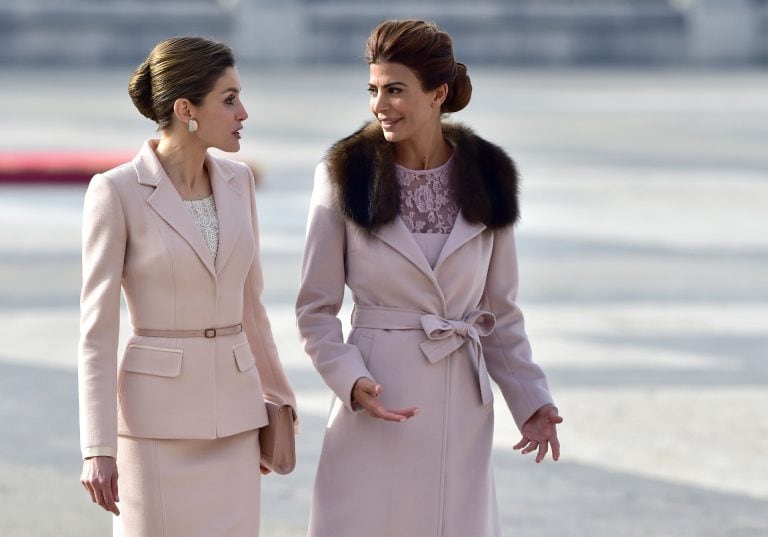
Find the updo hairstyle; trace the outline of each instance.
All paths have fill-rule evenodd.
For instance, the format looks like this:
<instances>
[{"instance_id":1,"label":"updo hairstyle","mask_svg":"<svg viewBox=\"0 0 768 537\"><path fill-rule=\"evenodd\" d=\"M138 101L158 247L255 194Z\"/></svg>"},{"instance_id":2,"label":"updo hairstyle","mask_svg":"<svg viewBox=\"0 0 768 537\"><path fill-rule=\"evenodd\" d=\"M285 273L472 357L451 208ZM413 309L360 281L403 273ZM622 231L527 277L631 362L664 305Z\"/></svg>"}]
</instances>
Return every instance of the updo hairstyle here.
<instances>
[{"instance_id":1,"label":"updo hairstyle","mask_svg":"<svg viewBox=\"0 0 768 537\"><path fill-rule=\"evenodd\" d=\"M418 77L424 91L432 91L444 83L448 85L448 94L441 107L441 112L446 113L457 112L466 107L471 98L472 86L465 65L455 61L451 37L445 32L440 30L434 23L417 20L388 20L375 27L367 41L365 57L369 65L388 62L399 63L411 69Z\"/></svg>"},{"instance_id":2,"label":"updo hairstyle","mask_svg":"<svg viewBox=\"0 0 768 537\"><path fill-rule=\"evenodd\" d=\"M235 65L233 52L228 46L200 37L187 37L170 38L160 42L156 45L147 58L133 73L128 86L128 92L134 104L141 114L157 123L159 131L171 124L174 102L180 98L185 98L198 107L205 97L213 88L217 80L226 69Z\"/></svg>"}]
</instances>

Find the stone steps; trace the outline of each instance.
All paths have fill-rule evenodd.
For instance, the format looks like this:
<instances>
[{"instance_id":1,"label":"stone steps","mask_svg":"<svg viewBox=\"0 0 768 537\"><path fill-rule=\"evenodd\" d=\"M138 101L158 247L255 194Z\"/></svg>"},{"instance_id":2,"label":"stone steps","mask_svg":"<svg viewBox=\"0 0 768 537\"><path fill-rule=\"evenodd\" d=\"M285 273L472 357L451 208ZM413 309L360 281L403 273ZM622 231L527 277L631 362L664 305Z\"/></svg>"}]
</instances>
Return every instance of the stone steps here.
<instances>
[{"instance_id":1,"label":"stone steps","mask_svg":"<svg viewBox=\"0 0 768 537\"><path fill-rule=\"evenodd\" d=\"M244 62L291 64L326 62L343 63L362 61L364 42L371 28L383 19L412 17L433 20L454 35L457 56L469 63L558 65L621 63L638 64L738 64L768 62L768 0L477 0L473 2L446 0L440 2L295 0L160 0L152 2L145 0L27 0L23 2L0 0L0 65L106 65L139 63L158 40L174 35L188 34L208 36L231 44Z\"/></svg>"},{"instance_id":2,"label":"stone steps","mask_svg":"<svg viewBox=\"0 0 768 537\"><path fill-rule=\"evenodd\" d=\"M13 65L101 64L118 63L136 63L142 60L156 43L166 37L184 34L203 35L225 40L232 32L233 16L214 2L201 1L187 2L176 1L146 2L137 1L107 2L72 0L56 2L38 2L26 0L22 2L0 2L0 64Z\"/></svg>"}]
</instances>

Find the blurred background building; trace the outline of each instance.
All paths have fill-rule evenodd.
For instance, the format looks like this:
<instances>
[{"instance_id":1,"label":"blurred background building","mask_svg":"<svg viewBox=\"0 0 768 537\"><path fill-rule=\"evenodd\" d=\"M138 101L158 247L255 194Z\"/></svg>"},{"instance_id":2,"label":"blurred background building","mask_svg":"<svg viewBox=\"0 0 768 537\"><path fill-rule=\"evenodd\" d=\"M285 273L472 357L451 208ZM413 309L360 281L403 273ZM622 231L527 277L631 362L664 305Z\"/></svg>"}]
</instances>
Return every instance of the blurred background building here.
<instances>
[{"instance_id":1,"label":"blurred background building","mask_svg":"<svg viewBox=\"0 0 768 537\"><path fill-rule=\"evenodd\" d=\"M768 64L768 0L473 0L446 0L426 2L359 0L113 0L0 0L0 65L94 65L139 62L156 42L170 35L195 33L221 39L234 46L242 61L277 63L353 62L362 56L361 45L374 25L388 17L412 17L433 20L455 37L458 56L470 62L559 65L619 63L624 64L673 65Z\"/></svg>"}]
</instances>

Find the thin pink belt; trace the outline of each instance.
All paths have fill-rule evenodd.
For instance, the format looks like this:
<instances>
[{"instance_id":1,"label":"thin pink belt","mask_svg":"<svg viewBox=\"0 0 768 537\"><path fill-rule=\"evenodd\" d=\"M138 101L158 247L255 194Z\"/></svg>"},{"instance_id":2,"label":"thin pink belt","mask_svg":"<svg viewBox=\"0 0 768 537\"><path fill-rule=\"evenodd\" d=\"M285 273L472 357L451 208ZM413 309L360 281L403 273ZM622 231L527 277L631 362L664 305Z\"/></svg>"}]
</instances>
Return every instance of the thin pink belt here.
<instances>
[{"instance_id":1,"label":"thin pink belt","mask_svg":"<svg viewBox=\"0 0 768 537\"><path fill-rule=\"evenodd\" d=\"M492 391L479 337L489 335L495 327L496 320L494 315L488 311L476 310L469 313L460 320L450 320L427 312L388 307L355 305L351 321L352 327L394 330L423 330L428 338L419 346L430 363L436 363L466 344L477 375L479 391L483 404L490 404L493 399Z\"/></svg>"},{"instance_id":2,"label":"thin pink belt","mask_svg":"<svg viewBox=\"0 0 768 537\"><path fill-rule=\"evenodd\" d=\"M228 327L216 328L210 328L199 330L158 330L134 328L133 334L139 336L174 338L191 338L195 337L214 338L218 336L237 334L242 331L242 323Z\"/></svg>"}]
</instances>

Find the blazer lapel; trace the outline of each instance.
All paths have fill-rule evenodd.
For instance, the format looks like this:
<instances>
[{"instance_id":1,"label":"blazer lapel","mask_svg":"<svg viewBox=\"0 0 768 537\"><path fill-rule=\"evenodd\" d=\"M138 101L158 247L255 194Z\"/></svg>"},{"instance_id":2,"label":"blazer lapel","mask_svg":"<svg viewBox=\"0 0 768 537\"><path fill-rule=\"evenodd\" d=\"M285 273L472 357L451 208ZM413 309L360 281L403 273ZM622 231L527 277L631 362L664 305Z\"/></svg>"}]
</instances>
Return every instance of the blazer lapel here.
<instances>
[{"instance_id":1,"label":"blazer lapel","mask_svg":"<svg viewBox=\"0 0 768 537\"><path fill-rule=\"evenodd\" d=\"M394 221L381 227L374 231L373 234L386 243L410 261L433 281L435 285L439 287L433 271L423 253L411 235L406 226L400 217L396 217Z\"/></svg>"},{"instance_id":2,"label":"blazer lapel","mask_svg":"<svg viewBox=\"0 0 768 537\"><path fill-rule=\"evenodd\" d=\"M470 223L464 217L460 210L453 227L442 249L434 268L435 272L445 259L457 250L464 244L479 234L486 229L486 225L482 223Z\"/></svg>"},{"instance_id":3,"label":"blazer lapel","mask_svg":"<svg viewBox=\"0 0 768 537\"><path fill-rule=\"evenodd\" d=\"M217 163L216 159L209 155L207 161L214 196L219 227L219 240L218 251L215 263L216 272L220 272L234 250L243 225L244 215L243 193L238 189L235 182L230 180L235 176L232 171L221 166Z\"/></svg>"},{"instance_id":4,"label":"blazer lapel","mask_svg":"<svg viewBox=\"0 0 768 537\"><path fill-rule=\"evenodd\" d=\"M194 250L202 262L214 277L216 275L212 257L209 251L199 227L160 164L149 142L146 142L139 153L134 159L133 163L137 173L139 183L155 187L153 193L148 197L147 202Z\"/></svg>"}]
</instances>

